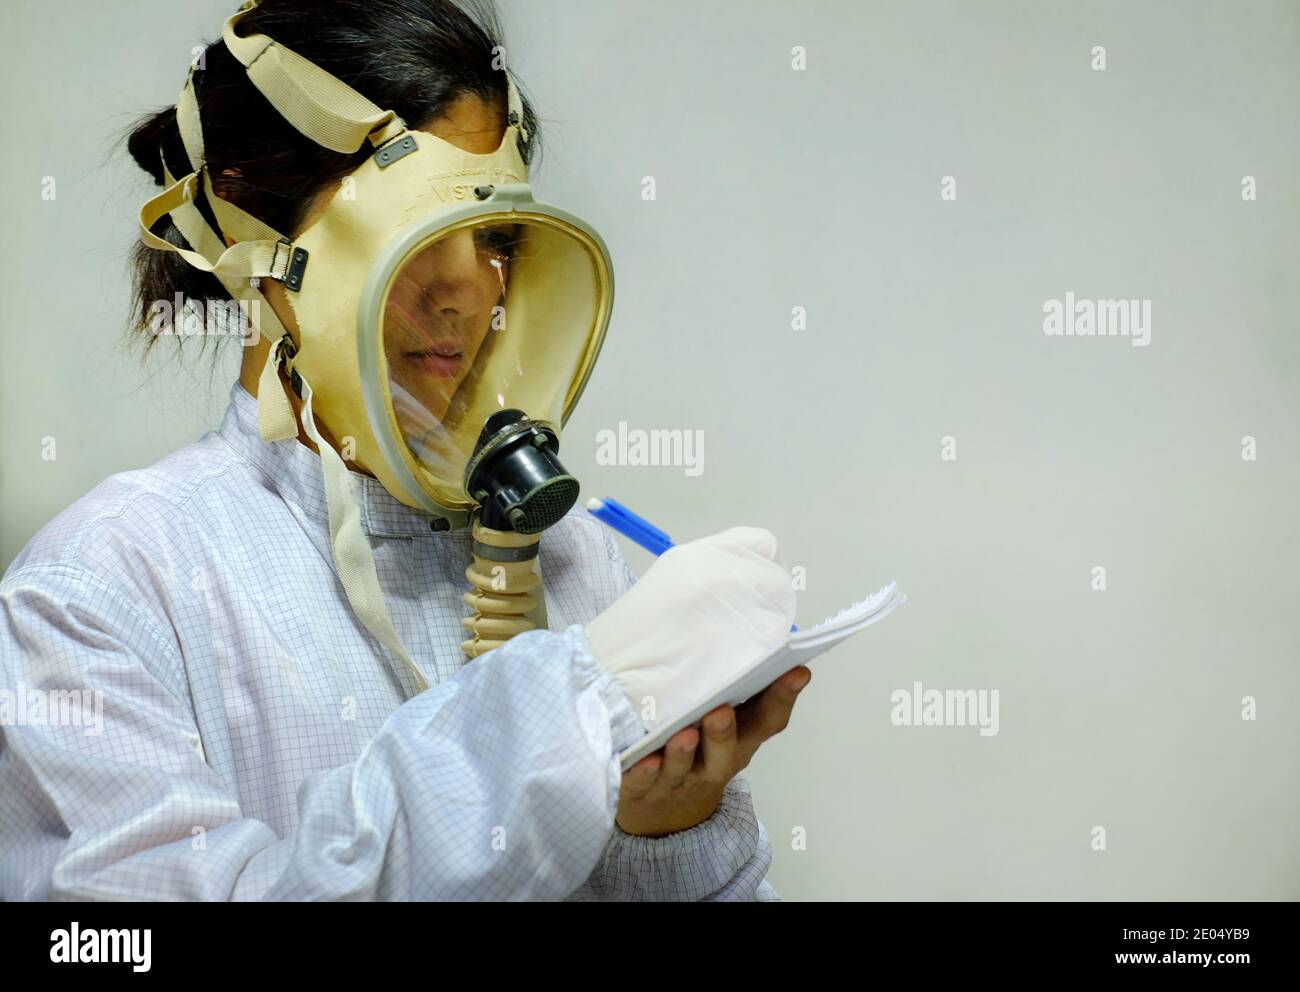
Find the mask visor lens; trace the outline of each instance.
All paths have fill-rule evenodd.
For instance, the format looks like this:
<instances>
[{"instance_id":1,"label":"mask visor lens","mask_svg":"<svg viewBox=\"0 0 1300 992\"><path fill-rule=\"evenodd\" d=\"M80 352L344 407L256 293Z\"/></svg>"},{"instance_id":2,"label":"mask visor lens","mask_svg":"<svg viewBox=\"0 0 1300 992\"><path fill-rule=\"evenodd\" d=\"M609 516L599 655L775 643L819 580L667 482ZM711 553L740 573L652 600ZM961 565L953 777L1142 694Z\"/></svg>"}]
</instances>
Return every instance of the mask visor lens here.
<instances>
[{"instance_id":1,"label":"mask visor lens","mask_svg":"<svg viewBox=\"0 0 1300 992\"><path fill-rule=\"evenodd\" d=\"M487 417L502 409L516 409L559 430L571 390L588 365L603 326L606 280L602 261L587 240L565 224L545 218L493 215L432 237L412 251L395 272L384 298L381 328L391 407L402 440L429 481L445 499L463 495L464 471Z\"/></svg>"}]
</instances>

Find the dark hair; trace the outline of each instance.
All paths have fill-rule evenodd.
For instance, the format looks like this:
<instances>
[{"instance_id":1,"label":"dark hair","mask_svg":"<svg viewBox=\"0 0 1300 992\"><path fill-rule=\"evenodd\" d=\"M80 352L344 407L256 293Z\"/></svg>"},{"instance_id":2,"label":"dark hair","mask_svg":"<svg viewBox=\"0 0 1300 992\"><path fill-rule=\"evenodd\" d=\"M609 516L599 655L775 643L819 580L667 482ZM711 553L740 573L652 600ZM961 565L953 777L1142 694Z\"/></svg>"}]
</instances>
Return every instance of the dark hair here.
<instances>
[{"instance_id":1,"label":"dark hair","mask_svg":"<svg viewBox=\"0 0 1300 992\"><path fill-rule=\"evenodd\" d=\"M507 90L504 43L493 0L264 0L239 23L239 34L263 33L341 79L381 108L392 109L411 127L426 127L459 98L469 94L504 105ZM290 237L299 227L315 194L355 169L373 149L367 142L358 153L334 153L302 135L277 112L248 79L245 68L219 39L207 47L193 75L208 168L215 192ZM150 308L155 300L230 300L229 295L215 276L192 267L175 253L155 250L137 242L133 252L132 336L150 326ZM174 178L190 173L177 122L174 105L137 122L126 141L131 156L160 185L164 184L160 153ZM534 160L539 152L538 122L530 102L524 97L524 122L531 138L524 155ZM153 227L153 233L181 247L191 247L166 216ZM200 191L197 206L212 225L213 217ZM178 91L184 80L183 65L178 66ZM146 333L146 352L157 336Z\"/></svg>"}]
</instances>

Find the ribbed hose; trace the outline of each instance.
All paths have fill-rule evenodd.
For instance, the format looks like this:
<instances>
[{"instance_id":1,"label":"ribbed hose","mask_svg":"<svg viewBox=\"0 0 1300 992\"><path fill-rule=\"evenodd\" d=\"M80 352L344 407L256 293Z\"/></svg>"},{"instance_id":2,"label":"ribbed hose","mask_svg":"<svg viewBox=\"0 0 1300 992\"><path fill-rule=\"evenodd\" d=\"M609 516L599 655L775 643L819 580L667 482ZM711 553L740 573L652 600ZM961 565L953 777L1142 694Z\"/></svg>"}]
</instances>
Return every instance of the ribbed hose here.
<instances>
[{"instance_id":1,"label":"ribbed hose","mask_svg":"<svg viewBox=\"0 0 1300 992\"><path fill-rule=\"evenodd\" d=\"M539 548L540 534L522 534L485 528L476 518L473 524L473 561L464 574L474 588L463 595L463 601L476 612L461 621L473 636L462 643L462 651L471 659L502 645L514 636L539 627L537 616L544 597L541 589L542 581L534 566Z\"/></svg>"}]
</instances>

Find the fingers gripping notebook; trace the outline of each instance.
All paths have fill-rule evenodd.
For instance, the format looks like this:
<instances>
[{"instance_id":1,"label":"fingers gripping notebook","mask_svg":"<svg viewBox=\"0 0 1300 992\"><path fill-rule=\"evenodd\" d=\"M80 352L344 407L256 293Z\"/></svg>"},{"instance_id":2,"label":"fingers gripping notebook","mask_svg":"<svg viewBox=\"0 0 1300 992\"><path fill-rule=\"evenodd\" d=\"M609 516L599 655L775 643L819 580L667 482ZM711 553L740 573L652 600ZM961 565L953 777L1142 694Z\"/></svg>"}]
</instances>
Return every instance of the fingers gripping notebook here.
<instances>
[{"instance_id":1,"label":"fingers gripping notebook","mask_svg":"<svg viewBox=\"0 0 1300 992\"><path fill-rule=\"evenodd\" d=\"M620 763L625 771L642 758L660 748L679 730L698 723L706 713L723 704L739 705L766 688L783 674L800 665L805 665L831 647L883 618L906 601L906 596L898 591L896 583L891 583L875 594L844 609L811 628L791 633L786 642L769 655L757 661L729 684L689 711L665 720L635 745L623 752Z\"/></svg>"}]
</instances>

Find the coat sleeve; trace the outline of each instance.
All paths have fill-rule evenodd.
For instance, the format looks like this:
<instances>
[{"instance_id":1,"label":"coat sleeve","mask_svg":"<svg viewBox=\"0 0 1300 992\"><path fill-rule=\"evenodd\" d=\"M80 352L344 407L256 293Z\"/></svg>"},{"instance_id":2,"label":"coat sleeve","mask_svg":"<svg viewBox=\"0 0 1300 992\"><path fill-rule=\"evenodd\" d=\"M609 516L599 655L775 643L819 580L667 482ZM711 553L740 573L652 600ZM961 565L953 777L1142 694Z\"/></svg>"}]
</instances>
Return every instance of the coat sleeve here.
<instances>
[{"instance_id":1,"label":"coat sleeve","mask_svg":"<svg viewBox=\"0 0 1300 992\"><path fill-rule=\"evenodd\" d=\"M281 838L265 823L243 815L235 789L207 763L191 709L179 648L146 612L90 572L63 565L20 571L0 585L0 899L213 900L262 899L562 899L581 884L605 855L613 825L621 774L617 754L645 733L620 689L593 659L581 628L529 632L398 707L354 762L309 776L298 791L299 828ZM507 729L483 736L485 724Z\"/></svg>"},{"instance_id":2,"label":"coat sleeve","mask_svg":"<svg viewBox=\"0 0 1300 992\"><path fill-rule=\"evenodd\" d=\"M569 901L779 901L779 894L765 877L773 858L767 831L754 812L749 784L742 772L730 781L713 816L689 829L653 839L628 834L616 825L597 868L581 887L569 896ZM618 546L603 526L599 531L623 592L637 581Z\"/></svg>"},{"instance_id":3,"label":"coat sleeve","mask_svg":"<svg viewBox=\"0 0 1300 992\"><path fill-rule=\"evenodd\" d=\"M713 816L689 829L653 839L627 834L617 826L597 867L584 884L568 898L572 901L780 901L775 889L764 879L773 857L766 830L754 813L748 783L741 773L730 781Z\"/></svg>"}]
</instances>

